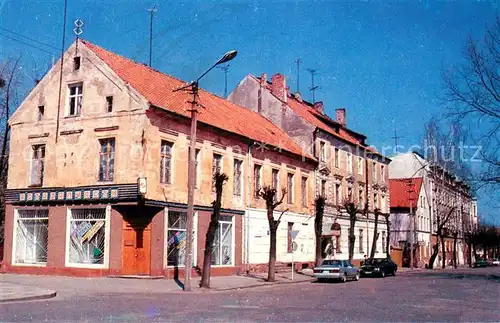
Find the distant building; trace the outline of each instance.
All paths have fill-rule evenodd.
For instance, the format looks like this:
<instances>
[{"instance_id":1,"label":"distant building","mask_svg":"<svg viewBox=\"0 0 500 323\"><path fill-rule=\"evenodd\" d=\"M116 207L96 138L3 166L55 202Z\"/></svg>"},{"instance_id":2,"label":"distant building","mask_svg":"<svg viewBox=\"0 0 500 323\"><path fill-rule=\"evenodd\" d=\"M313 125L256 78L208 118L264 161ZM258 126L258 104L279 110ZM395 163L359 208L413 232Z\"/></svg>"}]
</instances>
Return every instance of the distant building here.
<instances>
[{"instance_id":1,"label":"distant building","mask_svg":"<svg viewBox=\"0 0 500 323\"><path fill-rule=\"evenodd\" d=\"M428 162L420 155L414 152L408 152L394 156L389 167L389 174L391 186L391 246L404 248L406 256L409 260L409 245L412 239L410 235L409 205L411 201L414 220L415 236L413 240L416 250L416 264L422 266L427 263L436 243L436 220L439 215L443 219L450 212L450 219L445 228L445 248L447 265L451 265L453 257L454 234L457 238L457 265L464 265L471 261L472 251L466 242L465 236L476 228L478 224L476 200L467 184L441 167ZM441 266L442 252L440 245L438 256L434 265Z\"/></svg>"},{"instance_id":2,"label":"distant building","mask_svg":"<svg viewBox=\"0 0 500 323\"><path fill-rule=\"evenodd\" d=\"M269 82L265 73L259 77L249 75L242 80L228 98L232 102L259 113L273 122L301 145L304 153L313 155L320 162L315 172L315 196L322 195L327 198L323 230L323 243L324 256L340 259L348 259L348 237L349 223L348 216L342 208L342 203L346 198L353 202L362 210L368 204L368 217L359 215L355 230L356 237L354 258L358 261L370 254L374 230L374 209L378 208L381 213L389 213L388 158L380 154L367 144L365 136L348 128L346 122L346 109L336 109L336 120L331 119L324 111L323 102L310 103L302 99L299 93L294 95L289 93L284 75L274 74ZM376 257L385 257L386 227L384 217L380 215L378 228L379 234L376 250Z\"/></svg>"},{"instance_id":3,"label":"distant building","mask_svg":"<svg viewBox=\"0 0 500 323\"><path fill-rule=\"evenodd\" d=\"M8 186L6 201L4 269L9 272L90 276L111 275L143 275L175 277L185 262L185 242L187 211L187 170L189 149L191 94L187 91L172 91L186 84L181 81L80 39L71 45L64 55L62 83L59 82L60 63L56 64L35 87L9 121L11 128ZM199 98L200 107L196 151L196 181L193 249L194 255L193 266L201 269L206 235L214 199L213 174L218 171L229 175L223 191L221 221L216 235L212 265L212 275L229 275L266 266L269 247L269 234L264 201L256 197L256 190L264 185L285 186L288 190L285 202L275 213L288 209L279 228L277 243L278 262L291 263L291 230L299 230L296 240L299 247L293 256L296 262L308 263L314 260L314 222L312 218L314 195L314 171L318 162L309 154L303 154L300 146L282 130L260 115L200 89Z\"/></svg>"}]
</instances>

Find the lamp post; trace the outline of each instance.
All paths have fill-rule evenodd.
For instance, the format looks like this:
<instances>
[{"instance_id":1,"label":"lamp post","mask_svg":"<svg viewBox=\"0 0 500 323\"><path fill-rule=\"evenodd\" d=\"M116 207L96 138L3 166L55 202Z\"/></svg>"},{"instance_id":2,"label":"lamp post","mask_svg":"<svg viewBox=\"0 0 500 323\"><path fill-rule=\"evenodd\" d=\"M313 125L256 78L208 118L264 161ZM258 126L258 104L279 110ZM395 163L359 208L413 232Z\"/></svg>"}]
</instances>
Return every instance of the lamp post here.
<instances>
[{"instance_id":1,"label":"lamp post","mask_svg":"<svg viewBox=\"0 0 500 323\"><path fill-rule=\"evenodd\" d=\"M186 89L190 89L193 95L193 99L191 102L191 111L190 141L189 150L188 173L188 193L186 231L186 241L185 272L184 291L191 291L192 250L193 220L194 211L195 165L196 147L195 149L196 142L197 120L198 105L197 100L199 85L199 81L216 66L232 60L237 55L237 51L233 50L226 53L213 65L194 81L183 87L175 89L174 91L178 91Z\"/></svg>"}]
</instances>

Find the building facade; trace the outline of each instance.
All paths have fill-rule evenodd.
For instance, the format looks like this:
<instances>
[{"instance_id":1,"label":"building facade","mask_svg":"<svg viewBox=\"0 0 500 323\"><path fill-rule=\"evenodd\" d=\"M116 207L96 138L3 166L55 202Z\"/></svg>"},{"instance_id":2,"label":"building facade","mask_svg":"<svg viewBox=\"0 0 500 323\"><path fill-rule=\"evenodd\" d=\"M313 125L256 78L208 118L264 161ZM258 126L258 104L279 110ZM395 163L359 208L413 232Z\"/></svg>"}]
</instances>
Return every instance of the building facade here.
<instances>
[{"instance_id":1,"label":"building facade","mask_svg":"<svg viewBox=\"0 0 500 323\"><path fill-rule=\"evenodd\" d=\"M349 217L343 208L343 203L347 199L355 203L361 211L368 204L367 216L359 216L356 225L356 242L354 260L359 261L370 253L374 231L374 212L376 208L382 213L389 213L388 165L390 160L367 145L365 136L346 127L346 109L336 109L336 121L325 114L322 102L310 103L302 99L299 94L290 95L284 75L275 74L269 82L264 74L259 77L247 75L229 96L230 101L259 113L270 120L298 142L305 153L313 155L320 163L315 171L315 196L321 195L327 197L323 230L323 256L340 259L348 259L348 243ZM385 239L387 230L384 218L380 216L378 229L380 238L377 242L376 256L385 257Z\"/></svg>"},{"instance_id":2,"label":"building facade","mask_svg":"<svg viewBox=\"0 0 500 323\"><path fill-rule=\"evenodd\" d=\"M436 235L438 222L447 219L444 228L444 241L446 266L453 264L453 251L456 247L456 257L457 265L464 265L472 261L472 251L466 242L465 237L478 227L477 202L468 185L452 173L437 165L430 163L417 153L413 152L399 154L393 157L389 169L389 175L392 183L406 183L410 182L414 183L417 179L421 179L421 185L420 194L412 198L413 202L418 204L413 212L415 226L419 235L414 241L418 245L417 256L418 265L424 266L428 260L438 239ZM393 197L397 196L401 203L409 203L408 185L400 185L398 191L394 190L390 193ZM400 214L401 208L391 202L391 218L396 219ZM409 231L411 222L408 221L397 228L391 227L391 236L393 230ZM441 266L443 255L442 249L440 244L438 256L435 261L434 266ZM408 245L411 240L411 236L404 241L391 240L394 246ZM414 185L410 190L415 190ZM403 201L406 196L407 202Z\"/></svg>"},{"instance_id":3,"label":"building facade","mask_svg":"<svg viewBox=\"0 0 500 323\"><path fill-rule=\"evenodd\" d=\"M91 276L114 275L140 275L174 277L182 273L185 261L185 242L187 211L187 170L189 146L191 94L185 91L172 91L186 83L82 40L76 40L64 54L63 61L56 64L30 93L9 121L11 128L8 186L6 201L4 270L8 272ZM307 262L314 260L314 253L308 254L315 230L310 222L314 197L314 170L317 163L312 155L303 155L300 146L282 130L258 114L240 107L200 89L199 101L203 108L199 111L198 133L196 147L196 178L193 246L193 271L202 267L204 244L214 199L213 174L220 171L229 175L223 191L221 221L216 235L212 265L212 275L228 275L250 270L249 262L264 263L266 233L261 222L264 204L255 194L255 190L277 177L280 184L286 184L291 195L277 212L287 209L278 233L278 261L289 261L289 231L299 227L297 261ZM262 242L249 234L260 235Z\"/></svg>"}]
</instances>

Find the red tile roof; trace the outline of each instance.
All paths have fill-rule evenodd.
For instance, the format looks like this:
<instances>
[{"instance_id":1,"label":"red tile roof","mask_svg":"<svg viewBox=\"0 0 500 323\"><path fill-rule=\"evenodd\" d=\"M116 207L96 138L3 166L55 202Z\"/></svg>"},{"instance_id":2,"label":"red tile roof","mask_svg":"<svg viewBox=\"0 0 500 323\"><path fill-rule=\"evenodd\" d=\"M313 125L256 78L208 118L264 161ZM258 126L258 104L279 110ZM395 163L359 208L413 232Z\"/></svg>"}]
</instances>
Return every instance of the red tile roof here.
<instances>
[{"instance_id":1,"label":"red tile roof","mask_svg":"<svg viewBox=\"0 0 500 323\"><path fill-rule=\"evenodd\" d=\"M199 89L199 103L203 106L198 115L200 122L234 133L271 146L279 148L297 155L302 156L302 148L281 129L259 114L244 108L201 89ZM79 40L107 64L118 76L128 83L149 101L151 105L170 111L189 118L191 105L192 95L186 91L173 92L172 90L187 84L171 76L162 73L142 64L138 63L102 48L85 40ZM306 155L310 160L315 158Z\"/></svg>"},{"instance_id":2,"label":"red tile roof","mask_svg":"<svg viewBox=\"0 0 500 323\"><path fill-rule=\"evenodd\" d=\"M320 113L309 104L303 101L303 102L298 101L294 96L288 94L287 104L291 109L305 120L320 129L328 133L353 145L362 147L371 152L383 156L372 147L364 145L357 139L344 127L335 120L332 119L325 114ZM328 124L321 120L322 118L326 119L333 123L338 124L339 128L338 132ZM271 92L271 83L267 82L267 89ZM260 78L253 75L251 76L260 82Z\"/></svg>"},{"instance_id":3,"label":"red tile roof","mask_svg":"<svg viewBox=\"0 0 500 323\"><path fill-rule=\"evenodd\" d=\"M411 189L412 208L416 208L418 205L418 199L422 185L423 181L424 180L420 177L409 179L410 178L397 179L389 179L390 201L390 208L410 208L410 187Z\"/></svg>"}]
</instances>

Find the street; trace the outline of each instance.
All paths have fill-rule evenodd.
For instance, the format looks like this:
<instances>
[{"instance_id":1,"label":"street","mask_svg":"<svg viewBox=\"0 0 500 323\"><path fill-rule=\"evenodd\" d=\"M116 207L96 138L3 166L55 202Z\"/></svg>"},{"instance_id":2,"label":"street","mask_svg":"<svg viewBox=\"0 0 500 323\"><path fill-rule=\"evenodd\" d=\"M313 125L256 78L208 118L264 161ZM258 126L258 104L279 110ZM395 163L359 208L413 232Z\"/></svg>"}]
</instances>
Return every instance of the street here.
<instances>
[{"instance_id":1,"label":"street","mask_svg":"<svg viewBox=\"0 0 500 323\"><path fill-rule=\"evenodd\" d=\"M31 321L66 322L180 322L206 321L216 322L293 321L297 322L314 321L462 321L500 321L500 315L500 267L492 268L447 270L443 271L424 271L399 274L395 277L377 278L363 278L359 282L331 283L303 282L303 283L269 286L231 291L186 293L181 292L159 293L125 293L107 291L85 294L75 289L74 293L63 293L50 300L6 303L0 305L0 322L27 322Z\"/></svg>"}]
</instances>

